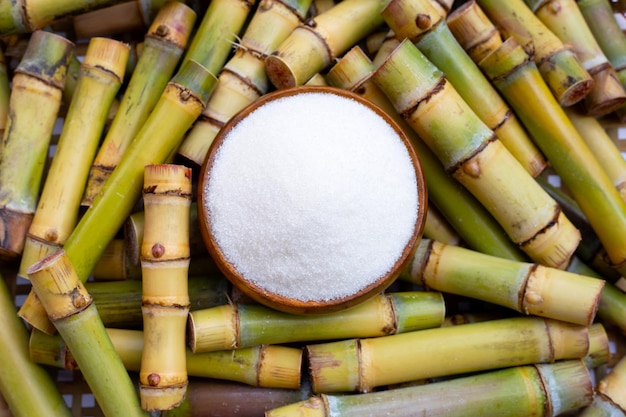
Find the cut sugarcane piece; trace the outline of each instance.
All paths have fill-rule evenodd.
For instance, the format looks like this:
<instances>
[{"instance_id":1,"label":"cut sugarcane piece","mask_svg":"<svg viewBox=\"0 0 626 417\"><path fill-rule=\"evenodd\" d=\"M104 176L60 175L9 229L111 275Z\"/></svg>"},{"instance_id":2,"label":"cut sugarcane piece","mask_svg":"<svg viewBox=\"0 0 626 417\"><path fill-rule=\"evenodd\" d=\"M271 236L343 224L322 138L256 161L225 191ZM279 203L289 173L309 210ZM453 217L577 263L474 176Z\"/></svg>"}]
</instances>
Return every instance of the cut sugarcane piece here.
<instances>
[{"instance_id":1,"label":"cut sugarcane piece","mask_svg":"<svg viewBox=\"0 0 626 417\"><path fill-rule=\"evenodd\" d=\"M148 27L150 22L146 22L141 12L139 1L122 1L120 3L79 14L72 19L72 26L75 34L78 39L87 39L94 37L112 36L121 34L125 32L145 31Z\"/></svg>"},{"instance_id":2,"label":"cut sugarcane piece","mask_svg":"<svg viewBox=\"0 0 626 417\"><path fill-rule=\"evenodd\" d=\"M430 0L391 0L382 12L384 19L399 39L409 38L435 66L445 73L446 78L479 118L492 130L526 170L535 178L547 165L546 159L531 139L511 109L475 63L459 44L450 31L443 16L432 7Z\"/></svg>"},{"instance_id":3,"label":"cut sugarcane piece","mask_svg":"<svg viewBox=\"0 0 626 417\"><path fill-rule=\"evenodd\" d=\"M522 0L476 0L485 13L499 30L504 38L513 37L524 47L530 57L535 61L538 68L554 96L562 107L566 107L577 103L590 93L593 85L593 79L581 64L573 50L567 48L559 38L549 29L545 25Z\"/></svg>"},{"instance_id":4,"label":"cut sugarcane piece","mask_svg":"<svg viewBox=\"0 0 626 417\"><path fill-rule=\"evenodd\" d=\"M411 140L420 157L429 192L429 199L443 214L467 245L482 252L509 259L526 260L525 254L514 244L491 215L472 194L446 172L440 162L417 134L398 113L385 95L371 79L375 67L360 47L356 46L347 53L328 71L326 77L330 85L349 90L362 96L385 110L402 128ZM378 52L377 57L382 60L383 49L400 43L395 36L388 39Z\"/></svg>"},{"instance_id":5,"label":"cut sugarcane piece","mask_svg":"<svg viewBox=\"0 0 626 417\"><path fill-rule=\"evenodd\" d=\"M257 98L268 92L269 84L265 70L265 57L275 50L278 46L305 17L311 0L286 1L280 0L263 0L259 5L241 39L239 46L220 72L215 90L211 96L204 111L184 140L178 151L179 155L199 166L203 163L209 148L221 127L234 115Z\"/></svg>"},{"instance_id":6,"label":"cut sugarcane piece","mask_svg":"<svg viewBox=\"0 0 626 417\"><path fill-rule=\"evenodd\" d=\"M560 359L582 359L587 355L589 348L588 327L535 317L514 317L469 324L416 331L395 335L364 339L349 339L333 342L307 345L306 354L313 392L318 393L349 392L368 392L377 387L427 378L482 371L510 366L518 366L539 363L550 363Z\"/></svg>"},{"instance_id":7,"label":"cut sugarcane piece","mask_svg":"<svg viewBox=\"0 0 626 417\"><path fill-rule=\"evenodd\" d=\"M584 100L586 111L590 114L597 117L611 113L626 103L626 93L612 65L602 50L586 22L575 0L551 0L533 10L537 17L565 44L570 45L581 63L593 79L593 87Z\"/></svg>"},{"instance_id":8,"label":"cut sugarcane piece","mask_svg":"<svg viewBox=\"0 0 626 417\"><path fill-rule=\"evenodd\" d=\"M448 16L451 11L453 6L454 0L429 0L429 1L439 14L444 17L444 18Z\"/></svg>"},{"instance_id":9,"label":"cut sugarcane piece","mask_svg":"<svg viewBox=\"0 0 626 417\"><path fill-rule=\"evenodd\" d=\"M565 113L598 161L601 161L603 167L622 197L626 201L626 162L619 149L611 138L602 124L596 117L585 115L573 108L566 108Z\"/></svg>"},{"instance_id":10,"label":"cut sugarcane piece","mask_svg":"<svg viewBox=\"0 0 626 417\"><path fill-rule=\"evenodd\" d=\"M405 39L373 74L372 79L389 98L396 110L426 143L441 162L446 171L467 188L495 218L511 239L536 263L562 269L566 268L580 240L580 233L565 216L556 201L545 192L505 147L493 132L476 115L446 79L443 73L426 58L413 43Z\"/></svg>"},{"instance_id":11,"label":"cut sugarcane piece","mask_svg":"<svg viewBox=\"0 0 626 417\"><path fill-rule=\"evenodd\" d=\"M261 305L231 304L191 312L189 316L188 333L188 343L194 353L231 349L240 349L262 344L281 344L295 342L337 339L355 337L373 337L441 326L445 315L445 306L441 294L415 291L381 294L353 308L338 312L319 315L301 315L279 312Z\"/></svg>"},{"instance_id":12,"label":"cut sugarcane piece","mask_svg":"<svg viewBox=\"0 0 626 417\"><path fill-rule=\"evenodd\" d=\"M618 287L619 284L614 284L607 282L602 292L597 313L598 318L604 323L615 326L620 329L621 332L626 332L626 295L623 290Z\"/></svg>"},{"instance_id":13,"label":"cut sugarcane piece","mask_svg":"<svg viewBox=\"0 0 626 417\"><path fill-rule=\"evenodd\" d=\"M192 32L196 18L195 12L183 3L174 0L161 9L145 35L141 54L122 97L119 107L93 162L82 202L83 206L90 206L106 180L117 165L155 106L178 65Z\"/></svg>"},{"instance_id":14,"label":"cut sugarcane piece","mask_svg":"<svg viewBox=\"0 0 626 417\"><path fill-rule=\"evenodd\" d=\"M400 278L429 289L478 299L510 308L527 315L532 315L554 319L581 325L589 326L593 323L604 284L604 280L530 263L518 262L484 254L464 248L422 238L410 267L404 273ZM570 307L576 305L575 309Z\"/></svg>"},{"instance_id":15,"label":"cut sugarcane piece","mask_svg":"<svg viewBox=\"0 0 626 417\"><path fill-rule=\"evenodd\" d=\"M128 280L141 277L141 269L139 264L132 265L124 238L123 239L113 239L108 245L93 269L91 275L94 281Z\"/></svg>"},{"instance_id":16,"label":"cut sugarcane piece","mask_svg":"<svg viewBox=\"0 0 626 417\"><path fill-rule=\"evenodd\" d=\"M480 66L512 107L537 144L549 160L551 165L578 204L602 243L612 263L618 270L626 267L626 205L609 177L547 87L535 64L514 38L509 38L495 51L480 62Z\"/></svg>"},{"instance_id":17,"label":"cut sugarcane piece","mask_svg":"<svg viewBox=\"0 0 626 417\"><path fill-rule=\"evenodd\" d=\"M115 3L120 0L84 0L80 1L68 0L56 1L52 2L45 0L21 0L17 1L2 2L0 5L0 14L3 16L0 19L0 31L3 35L31 33L43 28L57 20L63 17L75 14L95 8L107 6Z\"/></svg>"},{"instance_id":18,"label":"cut sugarcane piece","mask_svg":"<svg viewBox=\"0 0 626 417\"><path fill-rule=\"evenodd\" d=\"M28 334L22 322L17 316L14 301L5 282L4 277L0 276L0 314L3 324L0 329L0 354L4 360L0 375L0 391L10 409L11 416L18 417L46 416L63 417L71 417L72 413L65 403L52 377L46 370L31 359L29 352Z\"/></svg>"},{"instance_id":19,"label":"cut sugarcane piece","mask_svg":"<svg viewBox=\"0 0 626 417\"><path fill-rule=\"evenodd\" d=\"M589 351L587 356L582 360L589 369L592 369L609 363L612 355L609 336L604 325L600 322L596 322L589 326Z\"/></svg>"},{"instance_id":20,"label":"cut sugarcane piece","mask_svg":"<svg viewBox=\"0 0 626 417\"><path fill-rule=\"evenodd\" d=\"M511 417L524 417L532 415L556 416L586 406L593 401L593 388L591 376L581 360L569 360L551 364L542 364L513 367L409 387L388 389L380 392L349 395L321 394L303 401L273 409L265 413L266 417L374 417L391 413L399 417L410 417L418 415L435 416L499 417L503 415Z\"/></svg>"},{"instance_id":21,"label":"cut sugarcane piece","mask_svg":"<svg viewBox=\"0 0 626 417\"><path fill-rule=\"evenodd\" d=\"M189 349L185 353L186 371L190 377L200 377L240 382L251 386L290 389L300 389L301 378L302 348L274 345L260 345L235 351L227 350L193 354ZM72 370L79 369L67 347L59 335L49 335L35 330L31 334L29 346L31 355L35 363ZM107 328L107 333L117 353L128 371L140 372L144 337L142 330Z\"/></svg>"},{"instance_id":22,"label":"cut sugarcane piece","mask_svg":"<svg viewBox=\"0 0 626 417\"><path fill-rule=\"evenodd\" d=\"M457 8L451 12L446 21L449 28L455 38L476 64L502 43L502 38L500 32L482 10L475 0L471 0L462 4Z\"/></svg>"},{"instance_id":23,"label":"cut sugarcane piece","mask_svg":"<svg viewBox=\"0 0 626 417\"><path fill-rule=\"evenodd\" d=\"M389 30L385 39L380 46L378 50L372 60L373 67L376 68L380 66L380 65L391 53L400 43L400 42L393 32Z\"/></svg>"},{"instance_id":24,"label":"cut sugarcane piece","mask_svg":"<svg viewBox=\"0 0 626 417\"><path fill-rule=\"evenodd\" d=\"M122 84L130 47L123 43L109 38L92 38L81 66L74 95L70 103L52 162L48 170L45 182L39 198L37 208L27 234L18 275L23 278L27 278L26 269L40 259L61 248L73 230L79 218L80 203L91 163L96 153L111 105Z\"/></svg>"},{"instance_id":25,"label":"cut sugarcane piece","mask_svg":"<svg viewBox=\"0 0 626 417\"><path fill-rule=\"evenodd\" d=\"M580 415L584 417L623 415L626 411L626 358L622 357L612 368L610 373L600 380L595 387L597 402L596 401L591 405L583 410ZM610 410L615 410L611 414Z\"/></svg>"},{"instance_id":26,"label":"cut sugarcane piece","mask_svg":"<svg viewBox=\"0 0 626 417\"><path fill-rule=\"evenodd\" d=\"M74 358L105 416L148 416L140 407L139 399L129 375L111 343L91 297L73 268L70 260L62 249L32 265L28 271L34 290L62 338L72 352Z\"/></svg>"},{"instance_id":27,"label":"cut sugarcane piece","mask_svg":"<svg viewBox=\"0 0 626 417\"><path fill-rule=\"evenodd\" d=\"M211 1L203 17L183 58L183 63L189 60L195 61L207 69L209 73L217 77L232 49L237 36L244 26L253 7L257 0L216 0Z\"/></svg>"},{"instance_id":28,"label":"cut sugarcane piece","mask_svg":"<svg viewBox=\"0 0 626 417\"><path fill-rule=\"evenodd\" d=\"M143 193L145 220L143 240L141 249L143 334L144 340L139 377L139 391L142 408L149 411L169 410L179 405L184 398L188 382L185 357L186 343L186 324L190 306L188 286L188 274L190 258L189 239L189 225L192 188L191 169L181 165L156 164L145 166Z\"/></svg>"},{"instance_id":29,"label":"cut sugarcane piece","mask_svg":"<svg viewBox=\"0 0 626 417\"><path fill-rule=\"evenodd\" d=\"M53 33L42 31L37 31L31 35L24 55L14 72L7 119L3 136L0 142L0 231L0 258L17 259L22 253L26 236L36 208L51 137L60 107L67 69L73 45L69 40Z\"/></svg>"},{"instance_id":30,"label":"cut sugarcane piece","mask_svg":"<svg viewBox=\"0 0 626 417\"><path fill-rule=\"evenodd\" d=\"M145 165L162 163L176 149L186 132L201 112L217 79L194 61L187 61L168 84L153 111L120 162L107 181L100 195L94 200L94 204L87 210L66 242L64 248L82 282L85 282L107 246L119 231L141 195L144 169ZM27 298L31 308L36 309L38 305L32 292ZM40 318L41 314L29 312L28 316L32 315ZM40 328L36 323L30 323L35 327ZM42 323L42 327L49 327Z\"/></svg>"},{"instance_id":31,"label":"cut sugarcane piece","mask_svg":"<svg viewBox=\"0 0 626 417\"><path fill-rule=\"evenodd\" d=\"M291 87L304 84L314 75L330 66L333 60L344 53L360 40L384 23L380 13L386 4L387 0L350 0L340 2L325 12L314 17L305 23L296 27L291 33L265 61L267 74L272 84L277 88Z\"/></svg>"}]
</instances>

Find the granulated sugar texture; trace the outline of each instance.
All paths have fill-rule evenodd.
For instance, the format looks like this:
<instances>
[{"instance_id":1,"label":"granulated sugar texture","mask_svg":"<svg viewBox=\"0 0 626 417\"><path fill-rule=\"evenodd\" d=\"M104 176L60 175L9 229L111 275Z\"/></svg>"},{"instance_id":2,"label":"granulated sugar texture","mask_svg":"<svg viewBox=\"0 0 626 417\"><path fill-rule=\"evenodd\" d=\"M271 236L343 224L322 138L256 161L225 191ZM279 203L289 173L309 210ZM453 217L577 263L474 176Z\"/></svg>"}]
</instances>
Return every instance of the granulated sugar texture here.
<instances>
[{"instance_id":1,"label":"granulated sugar texture","mask_svg":"<svg viewBox=\"0 0 626 417\"><path fill-rule=\"evenodd\" d=\"M418 214L418 194L416 173L404 144L392 127L376 113L357 101L334 94L321 92L308 92L278 99L259 107L232 129L217 152L205 188L206 204L214 237L225 257L247 280L268 291L302 301L327 301L352 295L376 281L390 270L411 238Z\"/></svg>"}]
</instances>

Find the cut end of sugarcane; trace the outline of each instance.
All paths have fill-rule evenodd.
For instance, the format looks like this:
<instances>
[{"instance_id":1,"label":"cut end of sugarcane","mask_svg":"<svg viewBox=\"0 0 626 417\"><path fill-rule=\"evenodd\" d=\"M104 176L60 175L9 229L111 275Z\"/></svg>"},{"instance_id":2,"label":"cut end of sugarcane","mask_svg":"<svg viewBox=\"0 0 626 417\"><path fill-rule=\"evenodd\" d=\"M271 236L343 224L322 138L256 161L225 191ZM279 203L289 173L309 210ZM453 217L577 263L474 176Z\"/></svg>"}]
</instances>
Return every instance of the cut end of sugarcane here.
<instances>
[{"instance_id":1,"label":"cut end of sugarcane","mask_svg":"<svg viewBox=\"0 0 626 417\"><path fill-rule=\"evenodd\" d=\"M188 383L187 383L166 387L154 387L143 385L139 385L139 391L141 403L141 407L145 410L150 412L170 410L180 405L185 398ZM155 380L159 376L154 376Z\"/></svg>"},{"instance_id":2,"label":"cut end of sugarcane","mask_svg":"<svg viewBox=\"0 0 626 417\"><path fill-rule=\"evenodd\" d=\"M37 78L61 90L64 88L68 65L71 57L74 44L66 38L48 31L38 30L32 33L23 57L15 71L21 73Z\"/></svg>"},{"instance_id":3,"label":"cut end of sugarcane","mask_svg":"<svg viewBox=\"0 0 626 417\"><path fill-rule=\"evenodd\" d=\"M594 396L594 391L590 374L588 369L582 360L572 360L570 361L562 361L552 364L537 364L536 368L541 376L541 380L548 395L548 404L551 409L549 415L562 415L563 413L583 407L592 403Z\"/></svg>"},{"instance_id":4,"label":"cut end of sugarcane","mask_svg":"<svg viewBox=\"0 0 626 417\"><path fill-rule=\"evenodd\" d=\"M562 49L545 58L537 64L539 71L545 78L548 85L559 103L563 107L569 107L583 100L592 90L594 82L590 74L585 70L573 51L569 49Z\"/></svg>"},{"instance_id":5,"label":"cut end of sugarcane","mask_svg":"<svg viewBox=\"0 0 626 417\"><path fill-rule=\"evenodd\" d=\"M490 53L498 48L503 43L502 38L500 33L475 1L469 1L464 3L450 13L446 21L451 32L462 47L475 62L479 62Z\"/></svg>"},{"instance_id":6,"label":"cut end of sugarcane","mask_svg":"<svg viewBox=\"0 0 626 417\"><path fill-rule=\"evenodd\" d=\"M581 233L569 220L558 207L554 220L529 240L520 244L520 248L530 256L536 262L543 265L559 269L566 269L568 266L581 240Z\"/></svg>"},{"instance_id":7,"label":"cut end of sugarcane","mask_svg":"<svg viewBox=\"0 0 626 417\"><path fill-rule=\"evenodd\" d=\"M589 114L595 117L601 117L613 112L623 106L626 102L626 94L625 90L618 78L613 67L608 63L599 69L589 71L592 77L594 83L591 91L585 98L585 106Z\"/></svg>"},{"instance_id":8,"label":"cut end of sugarcane","mask_svg":"<svg viewBox=\"0 0 626 417\"><path fill-rule=\"evenodd\" d=\"M286 88L298 85L297 77L295 73L289 65L288 62L281 57L275 54L269 56L265 59L266 71L271 83L277 88Z\"/></svg>"},{"instance_id":9,"label":"cut end of sugarcane","mask_svg":"<svg viewBox=\"0 0 626 417\"><path fill-rule=\"evenodd\" d=\"M267 387L291 389L299 389L301 380L301 368L303 352L301 349L295 349L288 347L274 345L262 346L261 361L258 373L258 386L263 387Z\"/></svg>"},{"instance_id":10,"label":"cut end of sugarcane","mask_svg":"<svg viewBox=\"0 0 626 417\"><path fill-rule=\"evenodd\" d=\"M18 316L22 318L27 323L32 327L46 334L51 335L56 333L57 329L49 318L47 313L34 291L31 290L22 305L18 311Z\"/></svg>"},{"instance_id":11,"label":"cut end of sugarcane","mask_svg":"<svg viewBox=\"0 0 626 417\"><path fill-rule=\"evenodd\" d=\"M148 30L147 36L163 40L173 44L184 50L186 47L197 17L196 13L192 8L181 2L174 1L163 3Z\"/></svg>"},{"instance_id":12,"label":"cut end of sugarcane","mask_svg":"<svg viewBox=\"0 0 626 417\"><path fill-rule=\"evenodd\" d=\"M0 260L13 261L17 260L23 251L28 230L32 221L34 214L12 210L6 207L0 208Z\"/></svg>"},{"instance_id":13,"label":"cut end of sugarcane","mask_svg":"<svg viewBox=\"0 0 626 417\"><path fill-rule=\"evenodd\" d=\"M130 47L129 45L113 39L101 37L95 37L90 40L87 52L83 61L83 65L89 67L100 68L113 75L121 81L124 77L130 52Z\"/></svg>"}]
</instances>

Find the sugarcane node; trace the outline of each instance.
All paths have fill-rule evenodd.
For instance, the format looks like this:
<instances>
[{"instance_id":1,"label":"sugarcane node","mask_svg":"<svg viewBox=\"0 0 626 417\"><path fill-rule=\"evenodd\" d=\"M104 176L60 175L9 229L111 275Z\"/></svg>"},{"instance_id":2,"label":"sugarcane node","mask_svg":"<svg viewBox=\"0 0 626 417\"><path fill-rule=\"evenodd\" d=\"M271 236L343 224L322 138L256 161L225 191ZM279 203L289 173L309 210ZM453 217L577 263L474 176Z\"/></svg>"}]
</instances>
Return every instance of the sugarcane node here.
<instances>
[{"instance_id":1,"label":"sugarcane node","mask_svg":"<svg viewBox=\"0 0 626 417\"><path fill-rule=\"evenodd\" d=\"M259 4L258 9L259 11L264 12L270 10L273 6L274 2L272 1L266 0L262 0Z\"/></svg>"},{"instance_id":2,"label":"sugarcane node","mask_svg":"<svg viewBox=\"0 0 626 417\"><path fill-rule=\"evenodd\" d=\"M155 373L152 373L147 376L147 381L149 386L158 386L160 382L161 379L159 374Z\"/></svg>"},{"instance_id":3,"label":"sugarcane node","mask_svg":"<svg viewBox=\"0 0 626 417\"><path fill-rule=\"evenodd\" d=\"M158 26L154 32L154 35L164 38L168 36L170 32L170 28L165 25L162 24Z\"/></svg>"},{"instance_id":4,"label":"sugarcane node","mask_svg":"<svg viewBox=\"0 0 626 417\"><path fill-rule=\"evenodd\" d=\"M309 18L305 20L303 24L308 27L313 28L315 28L317 25L317 23L314 18Z\"/></svg>"},{"instance_id":5,"label":"sugarcane node","mask_svg":"<svg viewBox=\"0 0 626 417\"><path fill-rule=\"evenodd\" d=\"M181 88L180 91L179 96L181 100L181 101L185 102L188 101L193 98L194 95L193 95L192 91L186 88Z\"/></svg>"},{"instance_id":6,"label":"sugarcane node","mask_svg":"<svg viewBox=\"0 0 626 417\"><path fill-rule=\"evenodd\" d=\"M556 15L560 13L562 9L560 4L555 2L551 2L553 3L549 4L548 9L552 14Z\"/></svg>"},{"instance_id":7,"label":"sugarcane node","mask_svg":"<svg viewBox=\"0 0 626 417\"><path fill-rule=\"evenodd\" d=\"M56 242L56 241L58 237L58 233L55 227L54 229L47 230L44 237L46 241L51 242Z\"/></svg>"},{"instance_id":8,"label":"sugarcane node","mask_svg":"<svg viewBox=\"0 0 626 417\"><path fill-rule=\"evenodd\" d=\"M526 293L525 298L525 302L532 305L536 305L540 304L544 301L542 296L540 294L531 291L531 292Z\"/></svg>"},{"instance_id":9,"label":"sugarcane node","mask_svg":"<svg viewBox=\"0 0 626 417\"><path fill-rule=\"evenodd\" d=\"M161 258L165 253L165 247L160 243L156 243L151 247L151 252L154 258Z\"/></svg>"},{"instance_id":10,"label":"sugarcane node","mask_svg":"<svg viewBox=\"0 0 626 417\"><path fill-rule=\"evenodd\" d=\"M419 13L415 18L415 22L418 28L422 30L426 30L427 29L432 25L432 21L431 17L427 14L423 13Z\"/></svg>"},{"instance_id":11,"label":"sugarcane node","mask_svg":"<svg viewBox=\"0 0 626 417\"><path fill-rule=\"evenodd\" d=\"M20 256L24 246L28 228L29 228L35 214L16 211L5 207L0 209L0 258L14 260Z\"/></svg>"},{"instance_id":12,"label":"sugarcane node","mask_svg":"<svg viewBox=\"0 0 626 417\"><path fill-rule=\"evenodd\" d=\"M92 298L84 293L82 286L80 287L76 287L71 291L70 296L72 304L77 310L81 310L91 304Z\"/></svg>"},{"instance_id":13,"label":"sugarcane node","mask_svg":"<svg viewBox=\"0 0 626 417\"><path fill-rule=\"evenodd\" d=\"M481 174L481 169L479 161L475 158L472 158L472 159L464 163L463 163L461 167L464 173L473 178L479 178Z\"/></svg>"}]
</instances>

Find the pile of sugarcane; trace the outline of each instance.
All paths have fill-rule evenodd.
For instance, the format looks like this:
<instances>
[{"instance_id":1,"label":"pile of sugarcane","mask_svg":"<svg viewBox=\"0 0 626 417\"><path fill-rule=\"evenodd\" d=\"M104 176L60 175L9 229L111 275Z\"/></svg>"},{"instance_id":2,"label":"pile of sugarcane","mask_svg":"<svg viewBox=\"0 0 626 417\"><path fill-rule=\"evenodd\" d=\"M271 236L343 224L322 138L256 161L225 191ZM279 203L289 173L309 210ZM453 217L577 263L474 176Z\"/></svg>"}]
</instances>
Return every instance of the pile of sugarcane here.
<instances>
[{"instance_id":1,"label":"pile of sugarcane","mask_svg":"<svg viewBox=\"0 0 626 417\"><path fill-rule=\"evenodd\" d=\"M54 372L63 369L81 373L104 416L384 416L626 416L626 363L622 351L626 313L626 160L608 130L626 124L626 37L618 19L626 10L623 0L209 0L205 2L121 0L0 0L0 271L0 391L13 416L72 416L72 411L57 388ZM323 314L293 315L252 301L226 279L208 253L201 237L196 199L199 173L211 145L225 123L254 100L277 89L319 84L354 92L386 111L406 133L418 153L428 187L428 211L423 235L409 267L384 292L348 309ZM10 289L15 282L27 283L30 293L17 303Z\"/></svg>"}]
</instances>

